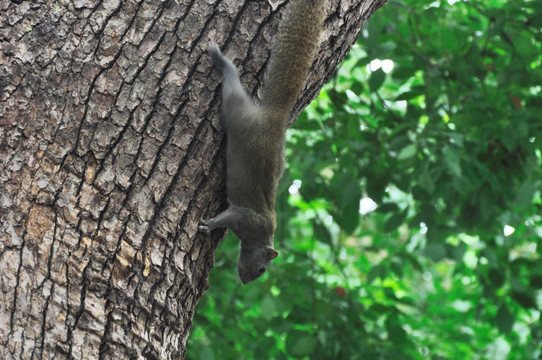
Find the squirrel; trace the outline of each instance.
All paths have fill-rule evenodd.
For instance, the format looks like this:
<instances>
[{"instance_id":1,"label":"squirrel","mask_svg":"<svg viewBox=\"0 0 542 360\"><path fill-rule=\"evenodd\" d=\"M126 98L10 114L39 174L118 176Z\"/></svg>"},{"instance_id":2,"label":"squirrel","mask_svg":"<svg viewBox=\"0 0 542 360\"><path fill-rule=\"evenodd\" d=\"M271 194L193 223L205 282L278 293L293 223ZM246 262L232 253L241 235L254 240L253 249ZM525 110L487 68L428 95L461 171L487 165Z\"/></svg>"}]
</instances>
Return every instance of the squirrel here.
<instances>
[{"instance_id":1,"label":"squirrel","mask_svg":"<svg viewBox=\"0 0 542 360\"><path fill-rule=\"evenodd\" d=\"M254 280L265 272L270 262L279 255L274 248L274 236L277 225L276 221L275 204L278 184L284 170L286 133L291 111L306 81L318 45L325 14L325 0L293 0L287 7L272 48L270 60L264 80L261 103L251 99L241 84L238 71L230 59L223 55L216 43L210 42L208 52L214 65L223 74L221 118L227 139L227 191L229 208L210 219L200 221L199 230L208 233L216 228L230 228L240 240L240 250L238 262L238 275L244 285Z\"/></svg>"}]
</instances>

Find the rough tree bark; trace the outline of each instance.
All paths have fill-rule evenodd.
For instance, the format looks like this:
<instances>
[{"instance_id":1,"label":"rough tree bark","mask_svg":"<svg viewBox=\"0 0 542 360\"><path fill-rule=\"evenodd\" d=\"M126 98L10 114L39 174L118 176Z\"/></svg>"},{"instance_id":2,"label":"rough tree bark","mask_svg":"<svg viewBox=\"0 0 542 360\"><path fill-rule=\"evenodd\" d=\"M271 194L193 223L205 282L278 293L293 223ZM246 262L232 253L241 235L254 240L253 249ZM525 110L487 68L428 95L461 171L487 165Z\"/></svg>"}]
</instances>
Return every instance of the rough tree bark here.
<instances>
[{"instance_id":1,"label":"rough tree bark","mask_svg":"<svg viewBox=\"0 0 542 360\"><path fill-rule=\"evenodd\" d=\"M212 239L197 233L197 220L214 215L224 204L224 172L223 139L217 113L219 73L213 71L205 50L209 39L215 39L239 67L244 85L256 95L261 83L272 39L285 1L223 0L0 0L0 358L5 359L110 359L141 358L158 359L183 358L195 306L208 285L207 278L220 237L217 232ZM386 0L332 0L319 53L308 83L293 112L294 117L313 99L356 38L364 22Z\"/></svg>"}]
</instances>

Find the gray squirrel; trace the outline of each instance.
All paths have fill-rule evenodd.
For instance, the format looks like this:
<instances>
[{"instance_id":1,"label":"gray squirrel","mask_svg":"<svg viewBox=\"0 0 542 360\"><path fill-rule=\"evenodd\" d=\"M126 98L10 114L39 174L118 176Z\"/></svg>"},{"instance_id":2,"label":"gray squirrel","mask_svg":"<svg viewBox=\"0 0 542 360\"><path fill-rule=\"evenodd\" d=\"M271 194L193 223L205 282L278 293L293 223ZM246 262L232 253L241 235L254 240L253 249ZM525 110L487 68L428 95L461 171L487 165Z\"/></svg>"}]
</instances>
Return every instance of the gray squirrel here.
<instances>
[{"instance_id":1,"label":"gray squirrel","mask_svg":"<svg viewBox=\"0 0 542 360\"><path fill-rule=\"evenodd\" d=\"M325 13L325 0L294 0L288 5L272 48L271 57L264 82L261 103L256 102L250 98L240 82L239 74L233 63L223 55L216 43L211 42L208 51L214 65L223 74L221 118L227 138L227 191L229 208L210 219L200 221L199 230L208 233L216 228L230 228L240 240L240 252L238 262L238 272L240 280L245 284L258 278L265 272L270 262L278 256L278 252L274 249L274 236L276 228L275 204L278 184L284 169L286 131L291 111L304 85L317 48Z\"/></svg>"}]
</instances>

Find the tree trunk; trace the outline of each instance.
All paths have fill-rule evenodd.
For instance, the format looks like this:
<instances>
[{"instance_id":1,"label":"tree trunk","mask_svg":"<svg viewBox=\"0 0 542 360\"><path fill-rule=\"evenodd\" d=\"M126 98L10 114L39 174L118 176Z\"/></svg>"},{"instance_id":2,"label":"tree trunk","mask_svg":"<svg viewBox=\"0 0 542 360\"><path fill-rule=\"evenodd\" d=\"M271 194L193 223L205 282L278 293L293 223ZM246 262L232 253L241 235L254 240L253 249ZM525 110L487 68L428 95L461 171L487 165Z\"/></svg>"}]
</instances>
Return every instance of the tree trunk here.
<instances>
[{"instance_id":1,"label":"tree trunk","mask_svg":"<svg viewBox=\"0 0 542 360\"><path fill-rule=\"evenodd\" d=\"M207 279L221 235L217 231L210 237L197 232L198 219L214 216L225 204L223 140L217 111L219 74L213 70L206 49L209 40L213 38L238 65L244 85L255 95L261 86L265 65L284 3L260 1L166 0L161 1L79 0L0 0L0 359L66 358L87 359L170 359L183 357L195 307L208 285ZM333 0L330 6L319 53L307 86L292 115L296 116L315 96L354 41L363 23L386 0Z\"/></svg>"}]
</instances>

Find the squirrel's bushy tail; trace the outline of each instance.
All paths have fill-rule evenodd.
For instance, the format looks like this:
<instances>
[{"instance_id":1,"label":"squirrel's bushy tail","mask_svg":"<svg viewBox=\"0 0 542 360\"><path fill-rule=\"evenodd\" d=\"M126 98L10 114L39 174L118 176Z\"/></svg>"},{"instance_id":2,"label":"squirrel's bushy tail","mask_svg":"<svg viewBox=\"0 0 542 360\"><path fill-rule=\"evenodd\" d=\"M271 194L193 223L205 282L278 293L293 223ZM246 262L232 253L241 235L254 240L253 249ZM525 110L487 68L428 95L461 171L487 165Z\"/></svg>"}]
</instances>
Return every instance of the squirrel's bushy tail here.
<instances>
[{"instance_id":1,"label":"squirrel's bushy tail","mask_svg":"<svg viewBox=\"0 0 542 360\"><path fill-rule=\"evenodd\" d=\"M326 0L292 0L286 10L277 35L274 41L263 90L262 105L273 112L283 115L281 121L287 121L287 118L304 85L317 48L324 19Z\"/></svg>"}]
</instances>

